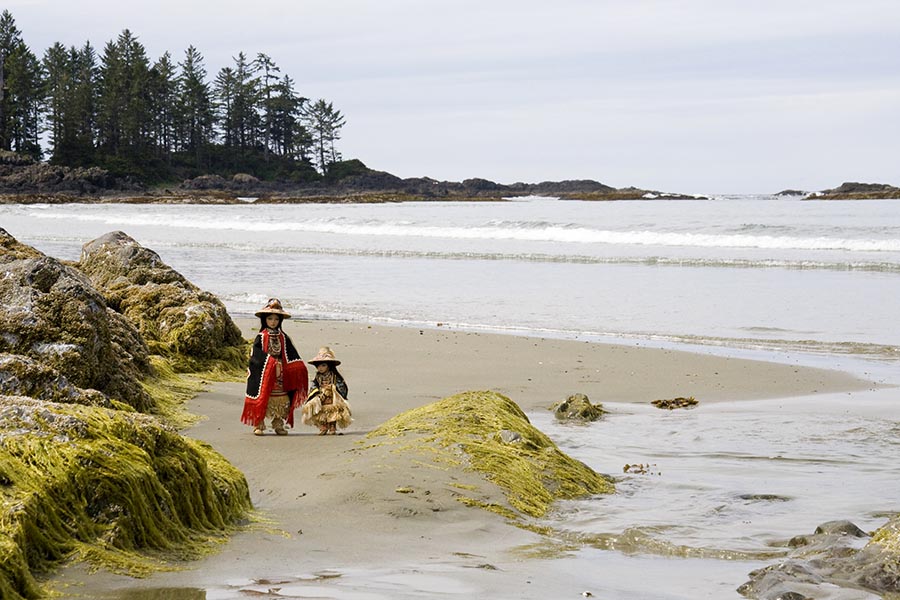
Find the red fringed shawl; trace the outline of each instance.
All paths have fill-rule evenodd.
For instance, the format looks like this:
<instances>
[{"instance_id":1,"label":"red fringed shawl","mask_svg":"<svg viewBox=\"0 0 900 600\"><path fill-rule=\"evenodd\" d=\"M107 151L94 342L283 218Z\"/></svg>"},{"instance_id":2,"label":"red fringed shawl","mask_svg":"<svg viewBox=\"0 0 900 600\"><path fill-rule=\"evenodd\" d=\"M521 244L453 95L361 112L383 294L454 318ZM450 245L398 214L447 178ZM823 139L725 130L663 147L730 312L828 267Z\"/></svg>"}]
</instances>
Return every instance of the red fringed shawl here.
<instances>
[{"instance_id":1,"label":"red fringed shawl","mask_svg":"<svg viewBox=\"0 0 900 600\"><path fill-rule=\"evenodd\" d=\"M269 332L267 329L260 332L254 340L249 363L247 387L241 421L248 425L254 426L265 418L269 397L275 383L275 367L277 358L269 355L266 350L269 346ZM290 398L290 404L286 418L287 425L294 427L293 411L306 400L308 392L308 371L289 337L279 330L277 334L280 338L282 349L280 359L282 363L283 388Z\"/></svg>"}]
</instances>

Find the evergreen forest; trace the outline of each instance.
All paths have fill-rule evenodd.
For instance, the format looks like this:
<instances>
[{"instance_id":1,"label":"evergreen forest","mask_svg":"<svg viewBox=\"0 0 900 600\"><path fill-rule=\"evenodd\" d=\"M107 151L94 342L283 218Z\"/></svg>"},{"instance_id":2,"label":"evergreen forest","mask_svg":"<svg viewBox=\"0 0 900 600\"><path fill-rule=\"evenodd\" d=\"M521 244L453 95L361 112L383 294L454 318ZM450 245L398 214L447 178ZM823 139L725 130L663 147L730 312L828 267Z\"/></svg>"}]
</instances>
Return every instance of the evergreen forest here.
<instances>
[{"instance_id":1,"label":"evergreen forest","mask_svg":"<svg viewBox=\"0 0 900 600\"><path fill-rule=\"evenodd\" d=\"M57 41L39 57L26 44L10 11L0 13L0 148L55 165L70 167L101 167L113 176L149 184L182 180L211 173L229 177L236 173L248 173L260 179L300 183L330 179L343 163L337 145L346 118L329 101L304 97L296 89L296 82L263 52L250 56L242 52L210 79L201 52L191 44L178 60L167 52L153 61L136 35L126 28L99 51L89 41L80 47L65 47Z\"/></svg>"}]
</instances>

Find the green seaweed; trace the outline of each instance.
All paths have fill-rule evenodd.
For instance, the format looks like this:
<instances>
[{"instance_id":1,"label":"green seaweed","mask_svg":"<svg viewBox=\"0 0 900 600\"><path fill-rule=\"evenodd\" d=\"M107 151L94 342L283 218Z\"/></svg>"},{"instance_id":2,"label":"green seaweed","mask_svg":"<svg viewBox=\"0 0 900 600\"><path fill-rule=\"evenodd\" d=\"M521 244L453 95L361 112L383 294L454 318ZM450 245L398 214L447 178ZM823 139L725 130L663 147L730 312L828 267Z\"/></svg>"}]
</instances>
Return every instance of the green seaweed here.
<instances>
[{"instance_id":1,"label":"green seaweed","mask_svg":"<svg viewBox=\"0 0 900 600\"><path fill-rule=\"evenodd\" d=\"M509 398L493 391L467 391L400 414L368 434L367 439L386 438L403 451L414 450L440 462L461 464L480 473L503 490L511 508L499 506L464 497L459 500L513 518L517 512L532 517L544 516L554 501L615 491L610 480L562 452L547 436L532 426L520 408ZM501 431L515 432L522 436L513 442L503 442Z\"/></svg>"},{"instance_id":2,"label":"green seaweed","mask_svg":"<svg viewBox=\"0 0 900 600\"><path fill-rule=\"evenodd\" d=\"M155 401L153 413L180 430L196 423L202 418L187 411L185 404L206 388L208 381L222 381L237 382L245 379L245 369L228 368L220 363L213 363L209 370L185 373L179 371L177 360L152 354L150 358L154 375L141 382L142 387Z\"/></svg>"},{"instance_id":3,"label":"green seaweed","mask_svg":"<svg viewBox=\"0 0 900 600\"><path fill-rule=\"evenodd\" d=\"M0 396L0 500L0 594L4 598L38 598L44 595L33 575L43 573L70 557L81 557L95 566L139 577L171 565L172 560L196 558L213 551L251 506L245 477L207 444L182 437L175 429L152 416L101 408L36 401L25 397Z\"/></svg>"}]
</instances>

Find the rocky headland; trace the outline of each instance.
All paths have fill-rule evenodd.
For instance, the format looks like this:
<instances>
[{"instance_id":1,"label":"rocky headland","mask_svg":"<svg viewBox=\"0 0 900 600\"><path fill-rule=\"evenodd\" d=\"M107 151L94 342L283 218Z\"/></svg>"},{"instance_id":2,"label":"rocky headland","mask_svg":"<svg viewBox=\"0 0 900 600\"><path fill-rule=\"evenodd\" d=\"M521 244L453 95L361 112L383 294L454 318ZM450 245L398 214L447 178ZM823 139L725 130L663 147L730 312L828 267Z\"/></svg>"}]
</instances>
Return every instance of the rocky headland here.
<instances>
[{"instance_id":1,"label":"rocky headland","mask_svg":"<svg viewBox=\"0 0 900 600\"><path fill-rule=\"evenodd\" d=\"M710 196L629 187L617 188L589 179L503 184L481 178L471 178L458 182L437 180L428 177L402 178L387 172L370 169L356 159L341 162L332 175L308 182L262 180L248 173L236 173L228 177L216 174L206 174L167 184L149 186L131 177L116 177L100 167L83 167L73 168L36 162L29 158L9 151L0 151L0 203L189 203L234 204L251 201L261 203L373 203L415 201L492 201L525 196L549 196L563 199L609 201L619 200L706 199ZM900 188L888 184L846 182L835 188L818 191L786 189L774 194L814 200L870 199L900 199Z\"/></svg>"},{"instance_id":2,"label":"rocky headland","mask_svg":"<svg viewBox=\"0 0 900 600\"><path fill-rule=\"evenodd\" d=\"M167 185L148 186L129 178L117 178L99 167L73 168L37 163L14 153L0 153L0 203L132 202L137 203L163 202L239 203L251 198L258 202L351 202L458 201L497 200L510 197L537 195L586 200L624 200L664 198L692 199L698 196L630 187L618 189L593 180L573 180L552 182L501 184L486 179L472 178L460 182L440 181L426 177L404 179L389 173L370 169L358 160L343 161L335 175L313 182L265 181L246 173L237 173L227 178L220 175L202 175Z\"/></svg>"}]
</instances>

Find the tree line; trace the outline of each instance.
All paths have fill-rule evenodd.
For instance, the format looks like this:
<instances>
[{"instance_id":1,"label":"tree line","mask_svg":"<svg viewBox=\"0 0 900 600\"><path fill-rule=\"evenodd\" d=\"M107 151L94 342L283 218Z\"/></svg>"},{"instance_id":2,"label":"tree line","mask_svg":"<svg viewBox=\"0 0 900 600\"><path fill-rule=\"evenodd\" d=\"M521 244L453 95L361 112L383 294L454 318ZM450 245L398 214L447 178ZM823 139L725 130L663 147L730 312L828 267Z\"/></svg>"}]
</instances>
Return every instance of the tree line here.
<instances>
[{"instance_id":1,"label":"tree line","mask_svg":"<svg viewBox=\"0 0 900 600\"><path fill-rule=\"evenodd\" d=\"M82 47L66 47L57 41L39 59L26 45L12 15L5 9L0 16L0 148L69 167L99 166L120 177L130 176L145 182L171 181L206 174L250 173L263 179L310 181L329 175L329 168L342 160L336 146L346 119L330 102L303 97L295 90L296 82L262 52L251 58L242 52L233 58L235 64L222 68L210 82L201 52L191 44L178 62L167 52L153 62L136 36L127 28L98 53L88 40Z\"/></svg>"}]
</instances>

